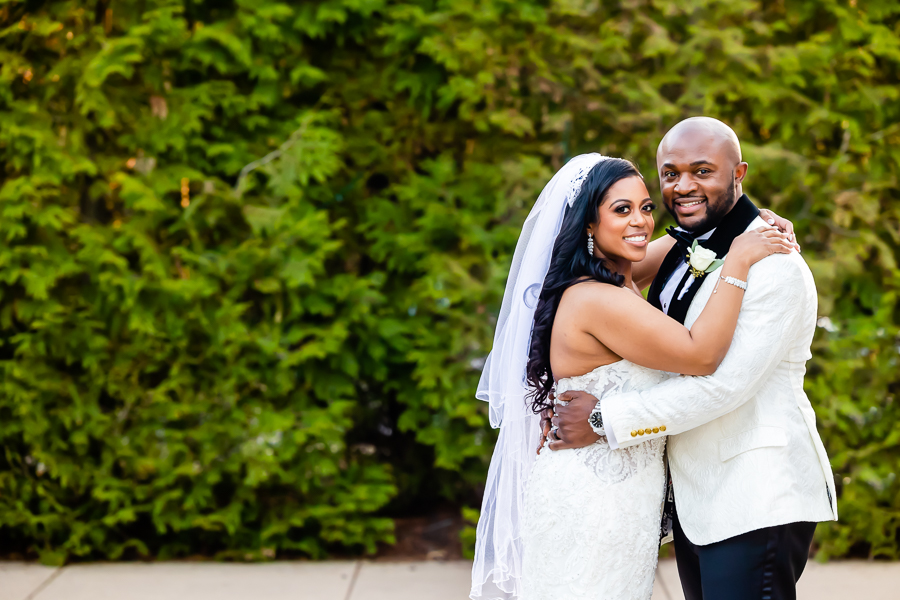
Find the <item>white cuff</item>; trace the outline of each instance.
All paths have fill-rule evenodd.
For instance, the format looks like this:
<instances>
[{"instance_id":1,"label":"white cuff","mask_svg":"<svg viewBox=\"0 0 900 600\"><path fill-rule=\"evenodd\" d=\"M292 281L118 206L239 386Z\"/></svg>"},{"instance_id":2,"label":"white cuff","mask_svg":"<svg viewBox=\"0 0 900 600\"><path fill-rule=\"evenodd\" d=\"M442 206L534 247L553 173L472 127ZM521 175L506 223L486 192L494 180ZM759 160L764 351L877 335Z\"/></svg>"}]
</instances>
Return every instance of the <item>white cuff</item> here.
<instances>
[{"instance_id":1,"label":"white cuff","mask_svg":"<svg viewBox=\"0 0 900 600\"><path fill-rule=\"evenodd\" d=\"M605 419L603 424L606 434L608 444L610 448L615 450L619 448L614 432L612 428L611 423L607 423ZM600 405L601 415L604 414L603 409L603 398L597 403Z\"/></svg>"}]
</instances>

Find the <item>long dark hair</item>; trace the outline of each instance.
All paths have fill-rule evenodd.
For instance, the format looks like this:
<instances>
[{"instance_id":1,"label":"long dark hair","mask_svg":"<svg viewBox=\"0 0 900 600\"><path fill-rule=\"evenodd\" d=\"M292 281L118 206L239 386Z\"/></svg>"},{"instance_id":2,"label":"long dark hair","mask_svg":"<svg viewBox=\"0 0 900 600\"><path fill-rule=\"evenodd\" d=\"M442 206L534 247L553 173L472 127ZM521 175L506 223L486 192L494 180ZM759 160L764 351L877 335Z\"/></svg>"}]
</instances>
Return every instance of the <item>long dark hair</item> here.
<instances>
[{"instance_id":1,"label":"long dark hair","mask_svg":"<svg viewBox=\"0 0 900 600\"><path fill-rule=\"evenodd\" d=\"M602 161L593 167L584 180L581 189L572 206L567 208L561 227L554 244L550 266L544 281L535 312L528 361L526 367L526 378L532 389L528 394L533 411L537 413L550 405L548 398L554 385L550 361L551 332L561 297L566 289L581 281L593 280L618 286L624 286L624 277L612 271L605 260L587 254L587 227L597 221L599 208L611 186L622 179L641 175L631 162L623 159L611 158Z\"/></svg>"}]
</instances>

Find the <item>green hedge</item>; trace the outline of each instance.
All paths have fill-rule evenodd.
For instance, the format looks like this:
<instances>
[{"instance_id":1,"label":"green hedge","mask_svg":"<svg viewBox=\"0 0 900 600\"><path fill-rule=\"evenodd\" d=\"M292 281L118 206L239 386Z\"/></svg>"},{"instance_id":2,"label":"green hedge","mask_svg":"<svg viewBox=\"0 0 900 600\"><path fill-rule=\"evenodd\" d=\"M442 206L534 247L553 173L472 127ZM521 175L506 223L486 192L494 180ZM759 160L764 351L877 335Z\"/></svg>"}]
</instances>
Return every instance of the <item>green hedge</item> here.
<instances>
[{"instance_id":1,"label":"green hedge","mask_svg":"<svg viewBox=\"0 0 900 600\"><path fill-rule=\"evenodd\" d=\"M865 555L899 557L900 508L898 403L900 196L900 8L892 2L694 0L440 1L335 0L281 3L270 0L49 2L5 0L0 9L0 553L34 555L51 564L78 558L176 557L196 554L244 559L368 550L392 537L391 517L440 503L475 507L495 436L473 391L489 346L508 261L524 216L543 184L569 155L594 150L635 159L652 181L655 146L667 128L685 115L708 114L729 121L740 134L751 169L746 191L794 221L819 286L822 317L807 384L840 485L841 523L819 527L820 556Z\"/></svg>"}]
</instances>

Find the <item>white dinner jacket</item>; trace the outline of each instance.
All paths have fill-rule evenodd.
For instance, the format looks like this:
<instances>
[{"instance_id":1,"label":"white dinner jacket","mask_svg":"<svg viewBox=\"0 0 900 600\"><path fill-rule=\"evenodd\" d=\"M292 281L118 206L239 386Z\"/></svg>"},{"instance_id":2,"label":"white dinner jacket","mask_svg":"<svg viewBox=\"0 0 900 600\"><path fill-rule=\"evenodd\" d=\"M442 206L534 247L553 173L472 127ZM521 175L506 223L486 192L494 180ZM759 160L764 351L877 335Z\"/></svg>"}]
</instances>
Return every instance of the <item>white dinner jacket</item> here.
<instances>
[{"instance_id":1,"label":"white dinner jacket","mask_svg":"<svg viewBox=\"0 0 900 600\"><path fill-rule=\"evenodd\" d=\"M734 337L727 355L714 374L700 377L678 376L642 392L631 392L603 398L601 407L604 423L611 428L619 447L627 447L668 434L668 456L679 519L687 538L695 544L705 545L765 527L797 522L818 522L838 519L833 474L815 423L815 414L802 386L817 319L817 295L812 274L799 253L771 255L751 267ZM710 298L721 269L705 277L687 313L685 323L690 328ZM766 225L759 217L747 229ZM663 426L666 432L652 433Z\"/></svg>"}]
</instances>

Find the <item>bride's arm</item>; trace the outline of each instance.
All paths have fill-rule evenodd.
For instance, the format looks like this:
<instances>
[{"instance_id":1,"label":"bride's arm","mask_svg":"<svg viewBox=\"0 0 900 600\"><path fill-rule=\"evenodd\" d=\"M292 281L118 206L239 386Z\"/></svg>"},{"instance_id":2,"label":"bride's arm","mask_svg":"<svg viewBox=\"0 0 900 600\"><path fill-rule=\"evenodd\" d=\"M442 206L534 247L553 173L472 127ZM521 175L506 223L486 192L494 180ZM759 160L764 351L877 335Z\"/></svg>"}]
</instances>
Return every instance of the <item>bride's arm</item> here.
<instances>
[{"instance_id":1,"label":"bride's arm","mask_svg":"<svg viewBox=\"0 0 900 600\"><path fill-rule=\"evenodd\" d=\"M634 363L654 369L691 375L708 375L714 372L724 357L731 343L740 310L744 290L720 280L717 291L707 303L700 316L690 329L650 305L642 299L626 289L604 286L603 293L589 293L589 285L577 293L577 302L581 305L577 310L586 317L583 321L585 330L616 354ZM792 247L782 234L771 228L761 228L742 235L734 241L720 275L746 281L750 265L775 252L790 254Z\"/></svg>"},{"instance_id":2,"label":"bride's arm","mask_svg":"<svg viewBox=\"0 0 900 600\"><path fill-rule=\"evenodd\" d=\"M637 288L642 290L649 286L656 276L665 257L674 245L675 239L668 235L664 235L649 244L646 256L642 261L634 263L632 278ZM794 230L792 222L780 216L768 209L760 209L760 217L768 223L776 227L787 236L790 242L795 242Z\"/></svg>"},{"instance_id":3,"label":"bride's arm","mask_svg":"<svg viewBox=\"0 0 900 600\"><path fill-rule=\"evenodd\" d=\"M668 235L665 235L649 243L645 259L633 264L632 278L637 288L642 290L650 285L657 274L662 263L665 257L671 249L675 242L674 238Z\"/></svg>"}]
</instances>

